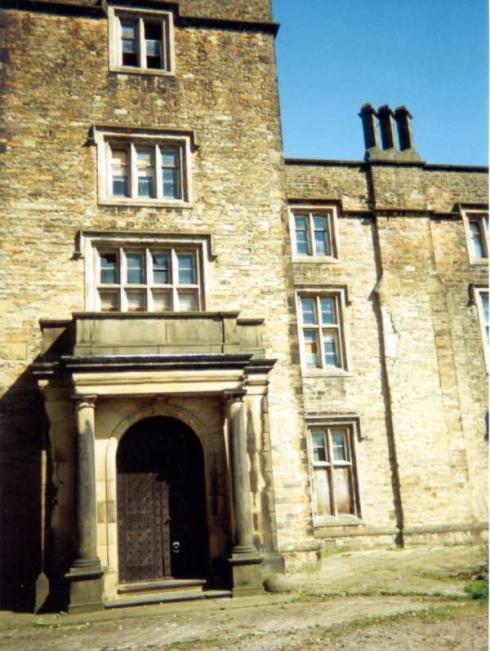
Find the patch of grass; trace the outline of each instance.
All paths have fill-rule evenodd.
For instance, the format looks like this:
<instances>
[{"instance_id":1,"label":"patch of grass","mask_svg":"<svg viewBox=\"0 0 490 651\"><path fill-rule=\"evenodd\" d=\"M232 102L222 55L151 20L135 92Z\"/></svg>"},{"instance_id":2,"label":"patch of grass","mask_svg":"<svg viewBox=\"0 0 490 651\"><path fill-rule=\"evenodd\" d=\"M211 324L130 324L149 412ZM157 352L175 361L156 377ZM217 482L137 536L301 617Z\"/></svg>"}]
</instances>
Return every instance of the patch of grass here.
<instances>
[{"instance_id":1,"label":"patch of grass","mask_svg":"<svg viewBox=\"0 0 490 651\"><path fill-rule=\"evenodd\" d=\"M328 628L329 633L335 632L344 633L358 629L365 629L376 625L399 624L416 620L425 623L436 623L453 620L456 613L461 613L470 610L472 613L473 605L466 604L458 605L439 606L407 611L399 613L374 617L369 616L357 619L353 621L344 623Z\"/></svg>"},{"instance_id":2,"label":"patch of grass","mask_svg":"<svg viewBox=\"0 0 490 651\"><path fill-rule=\"evenodd\" d=\"M465 591L469 596L471 598L486 603L488 602L489 592L488 577L483 577L470 581L465 587Z\"/></svg>"}]
</instances>

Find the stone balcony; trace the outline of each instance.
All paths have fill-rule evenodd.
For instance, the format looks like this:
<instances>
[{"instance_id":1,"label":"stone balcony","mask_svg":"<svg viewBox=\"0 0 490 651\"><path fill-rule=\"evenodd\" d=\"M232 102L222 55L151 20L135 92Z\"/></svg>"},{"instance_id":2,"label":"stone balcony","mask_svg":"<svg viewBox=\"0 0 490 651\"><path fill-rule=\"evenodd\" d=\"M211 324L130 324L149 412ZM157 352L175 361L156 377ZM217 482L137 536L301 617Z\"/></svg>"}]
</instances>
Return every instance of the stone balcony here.
<instances>
[{"instance_id":1,"label":"stone balcony","mask_svg":"<svg viewBox=\"0 0 490 651\"><path fill-rule=\"evenodd\" d=\"M262 319L240 319L237 312L141 313L85 313L74 313L72 320L41 320L43 347L42 357L43 362L53 361L62 357L80 358L122 356L197 355L201 354L228 355L247 354L258 360L265 357L262 341Z\"/></svg>"}]
</instances>

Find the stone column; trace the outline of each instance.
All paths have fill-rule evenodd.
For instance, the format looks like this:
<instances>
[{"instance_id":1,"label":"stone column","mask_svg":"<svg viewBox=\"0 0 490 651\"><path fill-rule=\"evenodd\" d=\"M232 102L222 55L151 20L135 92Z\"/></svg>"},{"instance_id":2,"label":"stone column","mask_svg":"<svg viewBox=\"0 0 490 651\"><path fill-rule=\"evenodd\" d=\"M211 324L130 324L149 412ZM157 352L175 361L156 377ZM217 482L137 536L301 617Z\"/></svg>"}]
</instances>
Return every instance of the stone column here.
<instances>
[{"instance_id":1,"label":"stone column","mask_svg":"<svg viewBox=\"0 0 490 651\"><path fill-rule=\"evenodd\" d=\"M258 553L253 542L253 525L251 507L251 498L250 481L247 456L247 446L243 398L245 391L226 392L229 434L231 454L231 467L235 532L235 538L231 556L229 560L232 570L233 594L237 595L252 594L262 591L262 585L260 569L262 558Z\"/></svg>"},{"instance_id":2,"label":"stone column","mask_svg":"<svg viewBox=\"0 0 490 651\"><path fill-rule=\"evenodd\" d=\"M97 553L96 492L95 467L95 396L74 397L76 402L77 432L77 518L78 550L77 557L66 577L70 582L70 595L69 612L80 612L98 609L102 607L102 586L101 577L103 573Z\"/></svg>"}]
</instances>

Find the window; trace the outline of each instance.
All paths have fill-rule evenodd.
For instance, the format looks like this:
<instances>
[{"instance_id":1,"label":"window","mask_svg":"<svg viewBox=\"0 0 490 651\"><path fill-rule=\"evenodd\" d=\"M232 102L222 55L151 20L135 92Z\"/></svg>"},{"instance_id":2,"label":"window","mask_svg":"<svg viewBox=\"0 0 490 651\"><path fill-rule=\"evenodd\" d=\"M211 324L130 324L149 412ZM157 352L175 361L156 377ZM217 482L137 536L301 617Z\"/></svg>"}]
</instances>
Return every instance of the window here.
<instances>
[{"instance_id":1,"label":"window","mask_svg":"<svg viewBox=\"0 0 490 651\"><path fill-rule=\"evenodd\" d=\"M185 311L196 311L201 310L199 261L197 250L160 246L139 248L102 245L96 249L96 309L102 311L144 312Z\"/></svg>"},{"instance_id":2,"label":"window","mask_svg":"<svg viewBox=\"0 0 490 651\"><path fill-rule=\"evenodd\" d=\"M464 218L470 257L470 262L475 263L488 261L489 243L488 237L489 223L488 212L469 211L464 213Z\"/></svg>"},{"instance_id":3,"label":"window","mask_svg":"<svg viewBox=\"0 0 490 651\"><path fill-rule=\"evenodd\" d=\"M344 516L360 516L355 460L354 429L352 425L336 424L331 425L311 426L310 433L310 444L313 478L314 512L317 519Z\"/></svg>"},{"instance_id":4,"label":"window","mask_svg":"<svg viewBox=\"0 0 490 651\"><path fill-rule=\"evenodd\" d=\"M490 345L490 330L489 307L489 293L488 289L477 289L475 290L477 306L481 327L485 353L487 360L489 359Z\"/></svg>"},{"instance_id":5,"label":"window","mask_svg":"<svg viewBox=\"0 0 490 651\"><path fill-rule=\"evenodd\" d=\"M157 74L168 74L173 72L173 49L172 45L173 35L173 27L172 14L167 12L156 12L144 10L134 11L121 8L109 7L110 41L110 69L126 72L143 72Z\"/></svg>"},{"instance_id":6,"label":"window","mask_svg":"<svg viewBox=\"0 0 490 651\"><path fill-rule=\"evenodd\" d=\"M292 222L293 244L294 254L298 257L325 258L334 258L338 257L335 233L335 220L336 212L334 208L326 210L324 209L313 209L309 210L297 209L292 209Z\"/></svg>"},{"instance_id":7,"label":"window","mask_svg":"<svg viewBox=\"0 0 490 651\"><path fill-rule=\"evenodd\" d=\"M114 204L187 204L190 199L190 137L177 133L173 134L151 133L146 132L126 134L121 131L102 132L96 129L95 138L98 147L99 201Z\"/></svg>"},{"instance_id":8,"label":"window","mask_svg":"<svg viewBox=\"0 0 490 651\"><path fill-rule=\"evenodd\" d=\"M342 296L340 292L316 295L304 294L299 296L302 341L303 363L306 369L347 369L346 356L342 330L341 301Z\"/></svg>"}]
</instances>

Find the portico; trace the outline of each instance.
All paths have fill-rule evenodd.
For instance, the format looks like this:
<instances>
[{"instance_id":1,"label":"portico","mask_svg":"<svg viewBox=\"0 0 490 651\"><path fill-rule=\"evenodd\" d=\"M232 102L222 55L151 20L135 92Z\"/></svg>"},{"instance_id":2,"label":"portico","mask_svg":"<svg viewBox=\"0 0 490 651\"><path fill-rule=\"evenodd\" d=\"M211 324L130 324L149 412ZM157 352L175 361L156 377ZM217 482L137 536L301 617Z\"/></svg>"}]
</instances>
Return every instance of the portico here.
<instances>
[{"instance_id":1,"label":"portico","mask_svg":"<svg viewBox=\"0 0 490 651\"><path fill-rule=\"evenodd\" d=\"M268 376L275 361L265 359L260 347L260 322L240 322L237 314L201 314L144 316L138 319L133 315L75 315L72 322L42 322L45 352L35 369L44 398L49 421L53 475L57 499L52 511L53 547L47 554L63 550L61 557L70 562L64 574L69 586L69 607L71 611L92 609L118 599L122 586L120 548L123 529L118 521L117 451L121 440L133 426L148 419L179 422L196 437L202 450L204 487L203 504L207 538L206 581L211 585L228 585L236 595L261 590L260 568L264 554L274 557L276 550L269 542L275 538L275 524L269 516L267 532L254 528L250 472L253 454L270 454L264 447ZM175 322L180 320L185 331L192 319L201 345L191 344L194 353L176 353L180 331ZM67 511L71 515L74 531L66 530ZM165 431L167 449L171 449L171 432ZM161 481L168 481L158 470L158 463L154 469ZM73 533L78 544L72 547Z\"/></svg>"}]
</instances>

